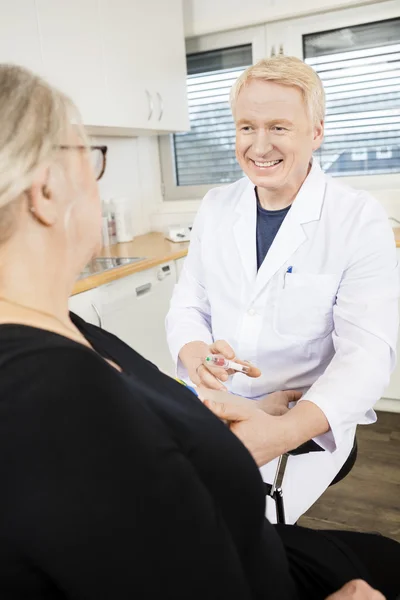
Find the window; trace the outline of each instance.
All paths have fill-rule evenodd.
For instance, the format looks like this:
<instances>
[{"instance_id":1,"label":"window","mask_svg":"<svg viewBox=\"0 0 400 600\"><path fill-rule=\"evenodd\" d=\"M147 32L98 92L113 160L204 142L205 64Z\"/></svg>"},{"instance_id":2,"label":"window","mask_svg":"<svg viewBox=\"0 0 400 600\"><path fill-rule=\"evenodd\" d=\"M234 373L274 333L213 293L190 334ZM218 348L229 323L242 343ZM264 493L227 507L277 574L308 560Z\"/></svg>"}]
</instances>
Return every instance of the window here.
<instances>
[{"instance_id":1,"label":"window","mask_svg":"<svg viewBox=\"0 0 400 600\"><path fill-rule=\"evenodd\" d=\"M230 89L245 68L252 64L252 48L249 44L243 46L187 55L187 78L189 110L191 129L188 133L175 134L173 138L176 174L176 182L178 186L187 186L209 184L221 184L235 181L243 175L235 157L235 129L229 102Z\"/></svg>"},{"instance_id":2,"label":"window","mask_svg":"<svg viewBox=\"0 0 400 600\"><path fill-rule=\"evenodd\" d=\"M316 155L325 171L335 176L388 174L400 172L400 18L317 33L303 35L303 52L305 61L319 73L325 88L327 103L325 141Z\"/></svg>"},{"instance_id":3,"label":"window","mask_svg":"<svg viewBox=\"0 0 400 600\"><path fill-rule=\"evenodd\" d=\"M229 103L230 90L235 80L247 67L265 56L265 27L261 25L232 31L215 33L186 40L187 65L188 73L187 82L191 129L188 133L160 136L159 140L164 196L165 203L163 208L166 212L173 211L197 210L197 202L212 188L218 185L224 185L241 177L242 173L236 162L234 149L235 131ZM168 205L169 200L182 200L179 206L175 203Z\"/></svg>"}]
</instances>

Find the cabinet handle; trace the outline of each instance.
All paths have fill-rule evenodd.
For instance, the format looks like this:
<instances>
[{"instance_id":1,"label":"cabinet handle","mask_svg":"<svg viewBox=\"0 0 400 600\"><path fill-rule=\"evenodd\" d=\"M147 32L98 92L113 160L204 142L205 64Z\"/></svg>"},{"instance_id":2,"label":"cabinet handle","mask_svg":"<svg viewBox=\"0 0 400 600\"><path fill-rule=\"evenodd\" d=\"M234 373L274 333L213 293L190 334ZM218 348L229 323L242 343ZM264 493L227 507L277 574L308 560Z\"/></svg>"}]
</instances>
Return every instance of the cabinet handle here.
<instances>
[{"instance_id":1,"label":"cabinet handle","mask_svg":"<svg viewBox=\"0 0 400 600\"><path fill-rule=\"evenodd\" d=\"M148 284L145 284L136 288L136 296L139 297L144 295L150 292L152 287L152 284L150 283L146 283Z\"/></svg>"},{"instance_id":2,"label":"cabinet handle","mask_svg":"<svg viewBox=\"0 0 400 600\"><path fill-rule=\"evenodd\" d=\"M160 111L158 119L158 121L162 121L161 120L163 116L164 110L164 105L162 97L160 93L158 92L157 91L157 96L159 100L160 107Z\"/></svg>"},{"instance_id":3,"label":"cabinet handle","mask_svg":"<svg viewBox=\"0 0 400 600\"><path fill-rule=\"evenodd\" d=\"M271 49L271 57L274 57L276 55L275 50L275 46L273 45Z\"/></svg>"},{"instance_id":4,"label":"cabinet handle","mask_svg":"<svg viewBox=\"0 0 400 600\"><path fill-rule=\"evenodd\" d=\"M154 109L153 100L151 95L149 91L146 89L145 91L148 99L149 109L148 119L149 121L152 117Z\"/></svg>"},{"instance_id":5,"label":"cabinet handle","mask_svg":"<svg viewBox=\"0 0 400 600\"><path fill-rule=\"evenodd\" d=\"M98 325L101 329L103 327L102 318L99 310L97 306L92 302L91 305L97 316L98 320Z\"/></svg>"},{"instance_id":6,"label":"cabinet handle","mask_svg":"<svg viewBox=\"0 0 400 600\"><path fill-rule=\"evenodd\" d=\"M284 47L282 43L279 48L279 55L282 56L284 55Z\"/></svg>"}]
</instances>

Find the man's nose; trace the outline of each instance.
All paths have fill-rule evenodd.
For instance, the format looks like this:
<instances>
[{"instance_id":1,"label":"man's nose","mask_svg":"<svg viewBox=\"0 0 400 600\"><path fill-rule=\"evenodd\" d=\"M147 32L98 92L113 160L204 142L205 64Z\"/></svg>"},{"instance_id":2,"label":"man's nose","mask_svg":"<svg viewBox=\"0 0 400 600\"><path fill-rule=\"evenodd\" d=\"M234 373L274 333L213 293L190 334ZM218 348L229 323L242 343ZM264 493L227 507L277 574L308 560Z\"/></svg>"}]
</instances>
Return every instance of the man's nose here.
<instances>
[{"instance_id":1,"label":"man's nose","mask_svg":"<svg viewBox=\"0 0 400 600\"><path fill-rule=\"evenodd\" d=\"M257 156L262 157L268 154L272 150L273 146L271 142L269 133L264 130L258 130L253 143L253 150Z\"/></svg>"}]
</instances>

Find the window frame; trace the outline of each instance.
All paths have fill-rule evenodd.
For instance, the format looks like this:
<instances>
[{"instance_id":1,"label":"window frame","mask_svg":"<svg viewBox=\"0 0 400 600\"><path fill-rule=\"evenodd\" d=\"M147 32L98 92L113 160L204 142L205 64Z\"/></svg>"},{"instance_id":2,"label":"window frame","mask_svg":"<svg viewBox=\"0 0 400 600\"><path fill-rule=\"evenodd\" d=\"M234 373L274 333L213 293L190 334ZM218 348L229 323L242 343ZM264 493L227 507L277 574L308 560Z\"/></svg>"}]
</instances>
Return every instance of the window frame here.
<instances>
[{"instance_id":1,"label":"window frame","mask_svg":"<svg viewBox=\"0 0 400 600\"><path fill-rule=\"evenodd\" d=\"M259 60L265 56L266 45L265 40L265 26L262 25L243 29L186 39L186 53L206 52L223 48L232 47L248 44L252 44L253 63ZM162 188L164 204L170 201L174 201L174 211L177 206L176 200L189 201L188 209L193 205L193 200L200 200L210 189L218 187L215 183L207 185L181 186L176 185L175 172L175 166L173 144L173 134L159 137L160 164L161 168Z\"/></svg>"}]
</instances>

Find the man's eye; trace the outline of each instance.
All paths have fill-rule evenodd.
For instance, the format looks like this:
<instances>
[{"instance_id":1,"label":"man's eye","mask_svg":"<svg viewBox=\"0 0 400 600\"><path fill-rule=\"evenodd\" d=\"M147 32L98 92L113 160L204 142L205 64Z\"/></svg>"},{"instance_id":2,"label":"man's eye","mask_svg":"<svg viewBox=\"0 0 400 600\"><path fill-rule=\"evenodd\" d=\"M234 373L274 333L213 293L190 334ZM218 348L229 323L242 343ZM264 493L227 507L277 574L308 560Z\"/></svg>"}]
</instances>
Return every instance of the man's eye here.
<instances>
[{"instance_id":1,"label":"man's eye","mask_svg":"<svg viewBox=\"0 0 400 600\"><path fill-rule=\"evenodd\" d=\"M246 132L248 132L252 130L252 127L250 126L243 126L241 129L241 131Z\"/></svg>"},{"instance_id":2,"label":"man's eye","mask_svg":"<svg viewBox=\"0 0 400 600\"><path fill-rule=\"evenodd\" d=\"M280 132L287 131L287 129L283 127L278 126L274 126L273 129L276 131Z\"/></svg>"}]
</instances>

